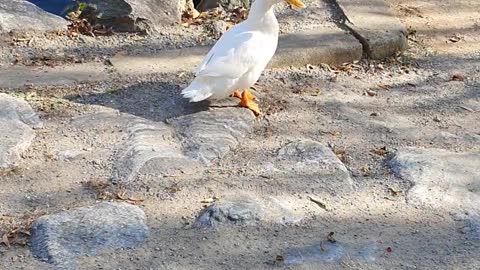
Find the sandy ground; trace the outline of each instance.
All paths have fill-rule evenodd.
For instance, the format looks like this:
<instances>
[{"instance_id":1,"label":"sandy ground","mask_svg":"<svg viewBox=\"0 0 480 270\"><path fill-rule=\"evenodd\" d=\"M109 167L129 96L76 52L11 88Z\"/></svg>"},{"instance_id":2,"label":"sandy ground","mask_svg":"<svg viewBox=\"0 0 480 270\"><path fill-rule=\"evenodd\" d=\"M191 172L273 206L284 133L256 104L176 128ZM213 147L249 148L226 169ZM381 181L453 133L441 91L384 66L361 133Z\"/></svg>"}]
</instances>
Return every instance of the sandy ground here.
<instances>
[{"instance_id":1,"label":"sandy ground","mask_svg":"<svg viewBox=\"0 0 480 270\"><path fill-rule=\"evenodd\" d=\"M443 148L454 151L480 150L480 135L479 114L471 111L480 111L480 3L476 1L429 1L404 0L391 3L399 17L410 29L409 51L395 59L382 62L365 61L331 70L326 67L311 67L299 69L268 70L255 87L259 92L264 115L257 120L254 132L235 150L198 176L155 178L144 176L126 187L128 194L146 199L141 204L147 215L151 236L145 245L135 250L110 252L94 257L81 258L81 269L266 269L283 268L274 259L288 248L313 244L325 239L328 232L335 232L336 240L352 245L366 245L375 241L378 250L375 262L365 263L347 259L340 262L296 266L291 269L480 269L479 242L468 238L461 231L463 224L454 219L448 211L417 208L406 203L405 194L410 184L392 176L384 166L385 158L370 151L384 147L390 151L406 146ZM37 139L27 153L21 167L1 177L0 212L21 221L24 214L51 213L74 207L92 204L96 201L96 192L86 188L82 182L108 180L114 161L111 157L117 143L121 141L123 132L117 124L84 125L71 119L89 113L114 109L160 122L172 116L158 105L162 97L177 94L188 82L189 76L179 78L176 74L158 74L126 82L121 80L98 84L25 89L11 93L24 97L40 113L45 127L37 132ZM258 174L254 165L273 158L280 147L297 138L309 138L329 145L340 155L351 174L355 188L353 192L314 190L308 182L301 184L296 176L281 181L265 178ZM305 217L300 223L290 226L266 223L251 227L224 226L212 231L191 228L192 222L204 205L201 200L212 197L229 198L239 194L246 194L259 197L274 196L285 198ZM48 265L33 258L26 247L0 245L0 264L2 269L49 269ZM58 152L72 149L83 150L81 157L68 162L60 160ZM324 211L307 199L312 193L328 201L332 211ZM463 76L464 81L451 81L454 74Z\"/></svg>"}]
</instances>

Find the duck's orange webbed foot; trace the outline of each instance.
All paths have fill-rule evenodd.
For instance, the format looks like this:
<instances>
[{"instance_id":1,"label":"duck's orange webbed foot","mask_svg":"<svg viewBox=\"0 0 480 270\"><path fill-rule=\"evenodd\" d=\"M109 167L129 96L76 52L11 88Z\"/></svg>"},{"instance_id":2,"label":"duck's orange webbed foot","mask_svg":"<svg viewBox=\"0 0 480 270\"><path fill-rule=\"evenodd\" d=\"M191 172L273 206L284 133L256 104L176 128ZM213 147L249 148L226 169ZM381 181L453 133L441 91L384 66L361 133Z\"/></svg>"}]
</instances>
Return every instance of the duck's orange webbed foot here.
<instances>
[{"instance_id":1,"label":"duck's orange webbed foot","mask_svg":"<svg viewBox=\"0 0 480 270\"><path fill-rule=\"evenodd\" d=\"M240 100L239 106L247 108L251 110L256 116L260 115L260 110L258 104L254 102L255 96L250 92L251 91L247 89L243 91L241 95ZM237 95L239 94L237 90ZM235 97L235 92L234 95Z\"/></svg>"}]
</instances>

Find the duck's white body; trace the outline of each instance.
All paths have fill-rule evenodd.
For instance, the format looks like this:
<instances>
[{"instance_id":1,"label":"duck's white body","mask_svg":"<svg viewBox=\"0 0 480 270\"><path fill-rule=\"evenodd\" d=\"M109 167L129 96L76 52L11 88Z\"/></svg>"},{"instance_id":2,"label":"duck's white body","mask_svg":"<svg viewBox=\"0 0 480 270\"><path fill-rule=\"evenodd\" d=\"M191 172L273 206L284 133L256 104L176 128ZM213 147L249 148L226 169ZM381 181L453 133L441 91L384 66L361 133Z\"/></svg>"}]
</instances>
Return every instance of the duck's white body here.
<instances>
[{"instance_id":1,"label":"duck's white body","mask_svg":"<svg viewBox=\"0 0 480 270\"><path fill-rule=\"evenodd\" d=\"M254 85L273 56L277 48L279 27L278 22L273 11L274 4L281 1L275 0L256 0L252 6L247 20L233 27L229 30L221 37L207 55L196 71L196 76L189 86L182 91L182 95L193 103L207 99L221 99L227 97L237 90L241 91Z\"/></svg>"}]
</instances>

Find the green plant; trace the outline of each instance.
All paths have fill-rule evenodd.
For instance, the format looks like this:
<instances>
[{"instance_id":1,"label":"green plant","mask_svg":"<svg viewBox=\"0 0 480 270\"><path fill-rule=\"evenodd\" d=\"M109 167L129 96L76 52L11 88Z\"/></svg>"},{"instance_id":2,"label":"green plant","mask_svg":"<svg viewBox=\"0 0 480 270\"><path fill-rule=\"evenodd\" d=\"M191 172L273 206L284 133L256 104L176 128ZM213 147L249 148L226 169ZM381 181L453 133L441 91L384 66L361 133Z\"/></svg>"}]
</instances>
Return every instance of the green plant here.
<instances>
[{"instance_id":1,"label":"green plant","mask_svg":"<svg viewBox=\"0 0 480 270\"><path fill-rule=\"evenodd\" d=\"M72 12L77 13L81 13L87 5L87 3L83 1L77 0L71 0L73 4L69 5L68 5L63 9L62 14L66 15Z\"/></svg>"}]
</instances>

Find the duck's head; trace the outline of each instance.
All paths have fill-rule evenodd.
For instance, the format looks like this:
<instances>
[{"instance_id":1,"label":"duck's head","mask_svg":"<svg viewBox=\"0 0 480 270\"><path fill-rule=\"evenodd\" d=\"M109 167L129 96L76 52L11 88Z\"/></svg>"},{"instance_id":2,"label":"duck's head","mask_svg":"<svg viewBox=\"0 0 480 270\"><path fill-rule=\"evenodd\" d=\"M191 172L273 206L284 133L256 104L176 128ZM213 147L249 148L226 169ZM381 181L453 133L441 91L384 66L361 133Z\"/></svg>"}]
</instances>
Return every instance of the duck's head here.
<instances>
[{"instance_id":1,"label":"duck's head","mask_svg":"<svg viewBox=\"0 0 480 270\"><path fill-rule=\"evenodd\" d=\"M284 2L291 5L292 6L296 8L304 8L306 7L304 3L299 0L262 0L269 4L268 5L272 6L276 4ZM256 0L258 1L260 0Z\"/></svg>"}]
</instances>

